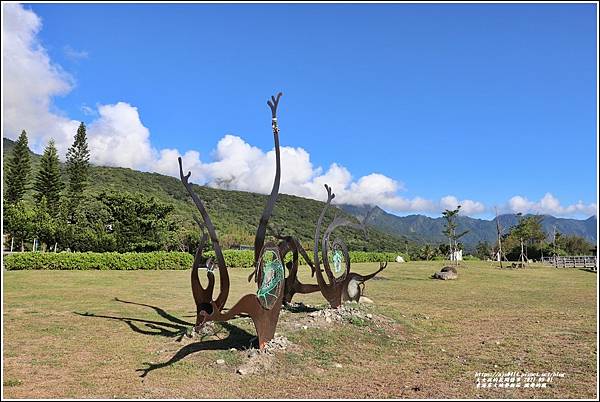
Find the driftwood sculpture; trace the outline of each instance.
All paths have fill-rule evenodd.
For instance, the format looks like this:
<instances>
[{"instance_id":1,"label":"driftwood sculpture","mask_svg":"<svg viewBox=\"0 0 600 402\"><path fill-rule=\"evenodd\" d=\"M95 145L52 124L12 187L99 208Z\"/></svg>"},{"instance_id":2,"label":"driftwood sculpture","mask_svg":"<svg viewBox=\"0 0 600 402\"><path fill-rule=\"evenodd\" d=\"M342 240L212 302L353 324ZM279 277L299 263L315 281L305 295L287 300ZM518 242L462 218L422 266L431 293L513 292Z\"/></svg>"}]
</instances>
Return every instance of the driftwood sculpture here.
<instances>
[{"instance_id":1,"label":"driftwood sculpture","mask_svg":"<svg viewBox=\"0 0 600 402\"><path fill-rule=\"evenodd\" d=\"M291 303L293 296L297 293L306 294L320 291L319 284L304 284L298 279L299 255L303 258L307 264L311 269L313 277L315 270L314 265L308 254L296 237L283 235L271 227L269 227L270 235L280 241L278 245L281 251L281 256L284 262L288 253L292 251L292 260L285 263L288 274L285 279L283 305ZM257 271L253 271L248 278L249 282Z\"/></svg>"},{"instance_id":2,"label":"driftwood sculpture","mask_svg":"<svg viewBox=\"0 0 600 402\"><path fill-rule=\"evenodd\" d=\"M313 252L314 258L314 270L321 293L334 309L340 306L342 302L350 300L358 301L364 289L364 283L386 268L387 263L380 263L380 268L375 272L366 276L350 272L350 259L347 247L343 240L337 238L331 243L329 239L334 230L343 226L347 226L362 230L366 233L366 223L370 214L366 216L360 225L355 224L345 218L335 217L326 230L322 240L322 249L323 265L327 278L326 282L320 267L319 248L320 231L323 219L328 208L335 196L329 186L325 184L327 192L327 202L317 222L315 233L314 248ZM330 250L332 253L333 271L330 265L329 256Z\"/></svg>"},{"instance_id":3,"label":"driftwood sculpture","mask_svg":"<svg viewBox=\"0 0 600 402\"><path fill-rule=\"evenodd\" d=\"M276 160L276 170L273 186L257 228L254 245L254 269L248 278L249 282L254 277L257 287L257 293L244 295L233 307L225 311L224 307L228 297L230 285L228 272L215 228L202 201L193 190L189 180L191 173L184 174L181 158L178 158L181 180L201 215L201 220L194 217L202 233L201 241L195 255L191 275L191 286L196 308L196 331L210 321L226 321L240 314L246 314L250 316L255 326L260 348L273 338L282 304L290 302L296 293L308 293L320 291L333 308L337 308L344 300L359 300L364 282L370 279L385 268L387 264L380 264L379 270L366 276L350 272L350 259L346 244L340 239L335 239L331 244L333 272L329 262L330 243L329 237L336 228L343 226L349 226L365 230L364 224L368 215L360 226L346 219L336 217L326 230L322 240L323 264L328 283L323 276L318 255L320 228L326 211L335 196L327 185L328 199L326 205L319 218L315 235L314 264L298 240L291 236L274 235L280 243L265 242L266 230L278 196L281 174L279 131L277 120L277 108L282 93L267 102L271 110ZM317 279L317 284L302 284L297 277L300 255L307 262ZM203 258L202 252L209 236L215 253L215 260ZM218 267L220 288L218 297L213 300L213 292L215 283L214 266ZM201 285L198 273L200 267L206 267L208 283L206 289ZM284 265L285 257L291 251L293 259ZM289 273L286 278L285 267Z\"/></svg>"},{"instance_id":4,"label":"driftwood sculpture","mask_svg":"<svg viewBox=\"0 0 600 402\"><path fill-rule=\"evenodd\" d=\"M189 179L191 172L184 176L181 158L178 159L179 163L181 180L190 195L201 215L203 222L197 221L201 229L206 228L214 249L220 278L220 292L218 298L213 300L214 276L212 269L207 269L208 285L206 289L201 286L198 276L198 267L203 263L202 248L207 238L203 233L201 244L196 253L191 276L192 290L197 311L196 318L196 329L201 328L207 321L226 321L241 313L248 314L253 320L257 333L260 349L273 338L283 300L284 280L285 275L282 256L285 252L281 247L271 243L265 244L266 228L277 198L281 174L279 140L278 136L279 132L276 113L279 100L282 95L280 92L277 97L273 97L267 102L272 111L272 125L274 137L276 156L276 172L272 190L260 220L255 237L255 271L258 288L256 294L249 294L242 297L232 308L224 312L224 306L228 296L230 283L227 269L215 229L203 203L192 189Z\"/></svg>"}]
</instances>

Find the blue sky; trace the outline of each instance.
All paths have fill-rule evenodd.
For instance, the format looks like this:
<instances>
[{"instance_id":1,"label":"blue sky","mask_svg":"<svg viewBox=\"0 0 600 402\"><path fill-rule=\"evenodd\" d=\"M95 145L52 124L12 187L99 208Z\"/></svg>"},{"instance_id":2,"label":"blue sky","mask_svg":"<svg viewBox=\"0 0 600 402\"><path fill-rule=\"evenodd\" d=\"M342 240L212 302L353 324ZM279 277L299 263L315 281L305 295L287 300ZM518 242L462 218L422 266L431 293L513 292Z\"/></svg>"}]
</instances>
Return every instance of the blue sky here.
<instances>
[{"instance_id":1,"label":"blue sky","mask_svg":"<svg viewBox=\"0 0 600 402\"><path fill-rule=\"evenodd\" d=\"M98 163L176 174L176 155L187 153L187 160L198 180L213 185L227 181L232 188L267 192L271 177L257 177L254 166L270 168L269 152L273 147L267 98L278 90L284 91L280 111L281 143L289 148L288 166L298 163L297 175L283 185L284 191L314 198L322 197L322 179L338 184L341 201L358 204L370 199L396 214L423 213L435 216L454 201L464 204L470 215L490 217L495 205L503 211L552 213L556 215L586 217L596 212L596 68L596 4L344 4L226 4L214 5L26 4L23 10L3 10L6 29L13 12L33 12L40 20L29 48L42 48L59 87L41 93L49 99L48 113L61 119L56 125L64 127L75 121L86 121L98 150ZM3 124L4 135L13 138L27 122L16 119L13 125ZM41 129L31 135L40 148L51 131ZM253 154L241 167L232 159ZM137 152L136 140L148 149ZM130 141L115 139L132 133Z\"/></svg>"}]
</instances>

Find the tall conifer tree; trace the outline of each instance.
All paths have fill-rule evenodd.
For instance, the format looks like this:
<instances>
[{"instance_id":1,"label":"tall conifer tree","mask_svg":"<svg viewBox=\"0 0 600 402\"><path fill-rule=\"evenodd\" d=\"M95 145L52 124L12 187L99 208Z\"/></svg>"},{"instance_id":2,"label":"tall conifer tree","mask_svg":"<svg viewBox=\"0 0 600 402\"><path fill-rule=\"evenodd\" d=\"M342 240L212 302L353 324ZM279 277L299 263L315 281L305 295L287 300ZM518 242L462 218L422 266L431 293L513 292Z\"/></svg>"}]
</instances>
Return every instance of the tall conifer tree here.
<instances>
[{"instance_id":1,"label":"tall conifer tree","mask_svg":"<svg viewBox=\"0 0 600 402\"><path fill-rule=\"evenodd\" d=\"M66 166L68 178L68 207L69 219L73 220L77 208L83 196L83 192L86 186L89 173L89 160L90 154L88 149L85 124L82 121L74 138L74 142L67 152L66 159Z\"/></svg>"},{"instance_id":2,"label":"tall conifer tree","mask_svg":"<svg viewBox=\"0 0 600 402\"><path fill-rule=\"evenodd\" d=\"M6 180L6 189L5 198L8 204L15 204L22 200L23 196L27 189L27 182L31 168L27 135L25 130L23 130L15 144L10 158L7 163Z\"/></svg>"},{"instance_id":3,"label":"tall conifer tree","mask_svg":"<svg viewBox=\"0 0 600 402\"><path fill-rule=\"evenodd\" d=\"M60 199L60 193L64 186L61 179L60 164L57 151L54 140L51 139L45 149L40 161L40 167L34 184L35 194L35 200L39 203L44 196L51 215L56 215L59 213Z\"/></svg>"}]
</instances>

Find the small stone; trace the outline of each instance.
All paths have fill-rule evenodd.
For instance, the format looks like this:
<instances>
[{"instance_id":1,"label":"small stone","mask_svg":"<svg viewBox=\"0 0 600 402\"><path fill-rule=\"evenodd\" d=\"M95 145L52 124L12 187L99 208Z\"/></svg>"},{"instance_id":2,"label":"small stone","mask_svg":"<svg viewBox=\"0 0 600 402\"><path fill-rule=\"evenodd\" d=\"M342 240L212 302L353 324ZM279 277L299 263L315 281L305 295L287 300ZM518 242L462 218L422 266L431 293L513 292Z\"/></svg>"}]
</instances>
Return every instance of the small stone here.
<instances>
[{"instance_id":1,"label":"small stone","mask_svg":"<svg viewBox=\"0 0 600 402\"><path fill-rule=\"evenodd\" d=\"M366 316L368 319L372 319L373 317L373 315L369 313L370 314L366 314Z\"/></svg>"},{"instance_id":2,"label":"small stone","mask_svg":"<svg viewBox=\"0 0 600 402\"><path fill-rule=\"evenodd\" d=\"M331 323L332 321L330 317L326 317L325 321L328 323Z\"/></svg>"},{"instance_id":3,"label":"small stone","mask_svg":"<svg viewBox=\"0 0 600 402\"><path fill-rule=\"evenodd\" d=\"M307 330L305 329L309 328L305 325L303 325L302 328L303 330Z\"/></svg>"},{"instance_id":4,"label":"small stone","mask_svg":"<svg viewBox=\"0 0 600 402\"><path fill-rule=\"evenodd\" d=\"M500 345L500 342L498 341L495 342L496 345Z\"/></svg>"},{"instance_id":5,"label":"small stone","mask_svg":"<svg viewBox=\"0 0 600 402\"><path fill-rule=\"evenodd\" d=\"M365 303L372 304L374 303L371 299L367 298L369 297L361 296L359 300L359 303Z\"/></svg>"},{"instance_id":6,"label":"small stone","mask_svg":"<svg viewBox=\"0 0 600 402\"><path fill-rule=\"evenodd\" d=\"M308 314L311 317L317 317L319 315L319 311L315 311Z\"/></svg>"},{"instance_id":7,"label":"small stone","mask_svg":"<svg viewBox=\"0 0 600 402\"><path fill-rule=\"evenodd\" d=\"M342 364L336 363L333 365L337 368L341 368L344 366L340 365Z\"/></svg>"},{"instance_id":8,"label":"small stone","mask_svg":"<svg viewBox=\"0 0 600 402\"><path fill-rule=\"evenodd\" d=\"M229 351L230 351L234 352L238 350L235 348L230 348Z\"/></svg>"},{"instance_id":9,"label":"small stone","mask_svg":"<svg viewBox=\"0 0 600 402\"><path fill-rule=\"evenodd\" d=\"M446 350L442 348L441 350L442 352L446 352Z\"/></svg>"},{"instance_id":10,"label":"small stone","mask_svg":"<svg viewBox=\"0 0 600 402\"><path fill-rule=\"evenodd\" d=\"M223 359L219 359L215 362L220 365L221 365L225 363L225 360Z\"/></svg>"},{"instance_id":11,"label":"small stone","mask_svg":"<svg viewBox=\"0 0 600 402\"><path fill-rule=\"evenodd\" d=\"M241 374L239 375L244 375L249 374L250 370L248 368L244 367L241 367L237 369L236 373Z\"/></svg>"}]
</instances>

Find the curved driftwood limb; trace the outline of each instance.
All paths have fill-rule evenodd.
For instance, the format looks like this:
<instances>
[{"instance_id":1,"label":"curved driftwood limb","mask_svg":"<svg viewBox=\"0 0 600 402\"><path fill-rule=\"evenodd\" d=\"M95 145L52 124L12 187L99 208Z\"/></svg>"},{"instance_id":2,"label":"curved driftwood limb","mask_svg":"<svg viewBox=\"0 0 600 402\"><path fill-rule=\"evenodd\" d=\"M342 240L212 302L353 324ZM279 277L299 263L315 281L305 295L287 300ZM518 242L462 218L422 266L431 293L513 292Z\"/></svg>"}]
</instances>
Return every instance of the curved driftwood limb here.
<instances>
[{"instance_id":1,"label":"curved driftwood limb","mask_svg":"<svg viewBox=\"0 0 600 402\"><path fill-rule=\"evenodd\" d=\"M321 262L318 254L321 225L327 210L332 201L335 197L335 195L326 183L325 186L327 193L327 201L318 219L315 231L313 254L315 269L315 273L318 285L323 296L330 304L332 308L336 308L341 305L342 291L341 285L336 286L336 282L331 280L332 274L330 278L331 270L328 274L329 284L324 277L321 268ZM328 265L323 261L326 270ZM323 256L325 261L325 253Z\"/></svg>"},{"instance_id":2,"label":"curved driftwood limb","mask_svg":"<svg viewBox=\"0 0 600 402\"><path fill-rule=\"evenodd\" d=\"M281 231L269 226L268 229L271 236L280 240L279 247L284 262L287 254L291 251L293 256L292 260L286 263L287 272L288 274L285 280L285 287L283 301L284 304L290 304L295 293L307 294L319 291L319 285L315 284L304 284L299 280L297 276L299 264L299 256L300 254L307 264L311 269L312 276L314 276L315 270L314 265L308 254L296 237L287 235L283 235Z\"/></svg>"},{"instance_id":3,"label":"curved driftwood limb","mask_svg":"<svg viewBox=\"0 0 600 402\"><path fill-rule=\"evenodd\" d=\"M279 92L276 97L272 96L271 95L271 100L267 100L267 104L270 108L272 113L272 119L276 121L277 117L277 110L278 104L280 99L283 94L282 92Z\"/></svg>"},{"instance_id":4,"label":"curved driftwood limb","mask_svg":"<svg viewBox=\"0 0 600 402\"><path fill-rule=\"evenodd\" d=\"M289 251L288 245L284 242L276 246L270 243L265 244L265 238L267 225L274 208L278 193L281 173L280 160L280 153L276 112L281 93L272 98L268 103L272 113L272 123L276 155L276 172L272 189L258 226L254 241L255 251L254 255L255 269L248 279L249 281L254 275L258 286L257 293L244 295L228 312L223 312L223 305L219 305L217 301L210 301L211 309L204 309L199 312L196 329L203 326L207 321L226 321L240 314L248 314L252 319L256 329L261 350L273 337L282 305L285 283L285 269L282 256ZM181 167L181 158L179 158L181 178L201 212L212 239L214 230L202 203L192 191L187 182L189 175L184 176ZM219 253L215 250L217 257L222 256L219 249ZM229 282L227 282L227 291L229 288Z\"/></svg>"},{"instance_id":5,"label":"curved driftwood limb","mask_svg":"<svg viewBox=\"0 0 600 402\"><path fill-rule=\"evenodd\" d=\"M208 236L204 230L204 225L198 218L194 216L194 219L198 225L202 233L202 236L198 247L196 251L191 273L191 283L192 291L197 310L197 318L200 311L207 311L212 312L212 305L211 305L215 280L214 275L210 266L213 263L211 259L205 261L203 255L203 249L206 243ZM198 274L198 268L202 266L203 264L208 268L207 271L208 284L206 288L201 285Z\"/></svg>"},{"instance_id":6,"label":"curved driftwood limb","mask_svg":"<svg viewBox=\"0 0 600 402\"><path fill-rule=\"evenodd\" d=\"M282 304L284 293L284 282L282 277L281 282L275 289L276 294L272 302L271 308L265 308L259 297L255 294L246 294L230 309L226 312L216 309L217 305L213 302L213 311L210 313L206 311L200 312L203 318L196 329L203 326L205 322L212 321L226 321L238 315L245 314L249 315L253 321L257 334L259 342L259 347L262 349L274 336ZM270 250L275 246L267 245L263 249ZM261 264L264 253L261 253L259 260L259 266ZM261 272L259 274L262 278L265 274Z\"/></svg>"},{"instance_id":7,"label":"curved driftwood limb","mask_svg":"<svg viewBox=\"0 0 600 402\"><path fill-rule=\"evenodd\" d=\"M365 217L362 222L356 223L353 222L347 218L336 215L333 220L328 226L323 236L322 243L323 263L325 270L330 282L331 283L343 281L345 277L350 271L350 259L346 244L341 239L337 239L334 243L340 245L346 262L346 269L343 275L336 277L334 276L330 266L328 257L330 240L329 239L332 232L341 227L348 227L363 231L365 238L367 238L366 222L374 209L373 207Z\"/></svg>"},{"instance_id":8,"label":"curved driftwood limb","mask_svg":"<svg viewBox=\"0 0 600 402\"><path fill-rule=\"evenodd\" d=\"M254 250L254 259L255 267L258 262L259 255L262 249L264 243L267 225L269 219L273 211L277 198L280 184L281 172L280 156L279 133L279 129L277 123L277 109L280 97L283 96L281 92L275 97L271 97L272 100L267 102L272 112L272 123L276 160L276 171L273 186L266 205L261 216L255 237Z\"/></svg>"},{"instance_id":9,"label":"curved driftwood limb","mask_svg":"<svg viewBox=\"0 0 600 402\"><path fill-rule=\"evenodd\" d=\"M304 248L300 243L296 237L287 235L283 235L281 231L270 226L269 225L268 229L271 236L286 243L284 248L281 250L285 250L284 254L285 253L296 250L302 257L311 270L311 275L314 276L315 268L313 263L310 257Z\"/></svg>"},{"instance_id":10,"label":"curved driftwood limb","mask_svg":"<svg viewBox=\"0 0 600 402\"><path fill-rule=\"evenodd\" d=\"M219 270L220 290L219 295L215 301L220 310L225 304L228 297L230 284L229 277L223 254L219 243L215 228L202 201L193 190L189 181L192 172L189 172L184 176L181 157L179 157L178 160L180 171L180 176L181 180L197 208L201 214L204 223L208 231L216 257Z\"/></svg>"},{"instance_id":11,"label":"curved driftwood limb","mask_svg":"<svg viewBox=\"0 0 600 402\"><path fill-rule=\"evenodd\" d=\"M380 262L378 270L368 275L362 275L354 272L350 273L347 279L345 289L343 293L343 301L359 301L361 297L364 293L365 282L373 278L387 267L387 262Z\"/></svg>"},{"instance_id":12,"label":"curved driftwood limb","mask_svg":"<svg viewBox=\"0 0 600 402\"><path fill-rule=\"evenodd\" d=\"M339 244L342 249L343 254L346 261L346 268L344 274L336 278L330 268L328 253L329 255L329 237L334 230L340 227L347 226L362 229L362 226L356 224L345 218L340 217L336 215L326 230L322 240L322 245L323 263L325 271L331 283L343 281L345 277L350 271L350 259L346 244L340 239L336 239L335 243Z\"/></svg>"},{"instance_id":13,"label":"curved driftwood limb","mask_svg":"<svg viewBox=\"0 0 600 402\"><path fill-rule=\"evenodd\" d=\"M206 321L216 321L218 322L227 321L238 315L245 314L249 315L253 321L257 334L260 349L264 348L267 342L273 339L281 308L281 303L276 307L270 310L266 310L262 308L255 294L246 294L230 309L225 313L215 310L215 313L206 316Z\"/></svg>"},{"instance_id":14,"label":"curved driftwood limb","mask_svg":"<svg viewBox=\"0 0 600 402\"><path fill-rule=\"evenodd\" d=\"M291 236L281 236L279 233L273 236L282 240L279 245L283 261L287 253L292 252L292 261L287 262L286 265L288 275L285 280L285 285L283 303L286 304L290 304L295 293L306 294L316 292L320 290L319 284L304 284L299 280L297 276L299 264L299 255L302 255L303 258L310 267L313 274L314 275L315 268L307 253L296 238Z\"/></svg>"},{"instance_id":15,"label":"curved driftwood limb","mask_svg":"<svg viewBox=\"0 0 600 402\"><path fill-rule=\"evenodd\" d=\"M335 196L332 192L330 187L325 185L328 195L328 200L318 220L315 235L314 257L318 284L323 295L333 308L339 307L343 301L352 299L355 294L361 295L360 285L364 286L364 282L373 277L384 269L386 265L380 265L380 270L372 274L365 276L350 272L350 256L346 245L341 239L337 239L333 242L334 248L339 248L345 261L345 269L343 274L337 277L333 274L329 262L330 234L339 227L350 227L356 229L362 230L366 238L367 235L366 223L375 208L370 210L362 221L357 224L346 218L342 217L336 215L333 220L328 226L323 236L322 243L322 259L324 270L327 276L329 284L326 282L321 272L318 254L318 244L320 237L320 228L327 209L332 200Z\"/></svg>"},{"instance_id":16,"label":"curved driftwood limb","mask_svg":"<svg viewBox=\"0 0 600 402\"><path fill-rule=\"evenodd\" d=\"M330 187L326 183L325 186L328 195L326 203L318 219L315 231L315 238L313 252L315 270L318 274L320 271L320 261L318 253L319 249L320 229L325 215L328 208L335 196ZM317 280L324 282L324 278L320 275L317 274Z\"/></svg>"}]
</instances>

